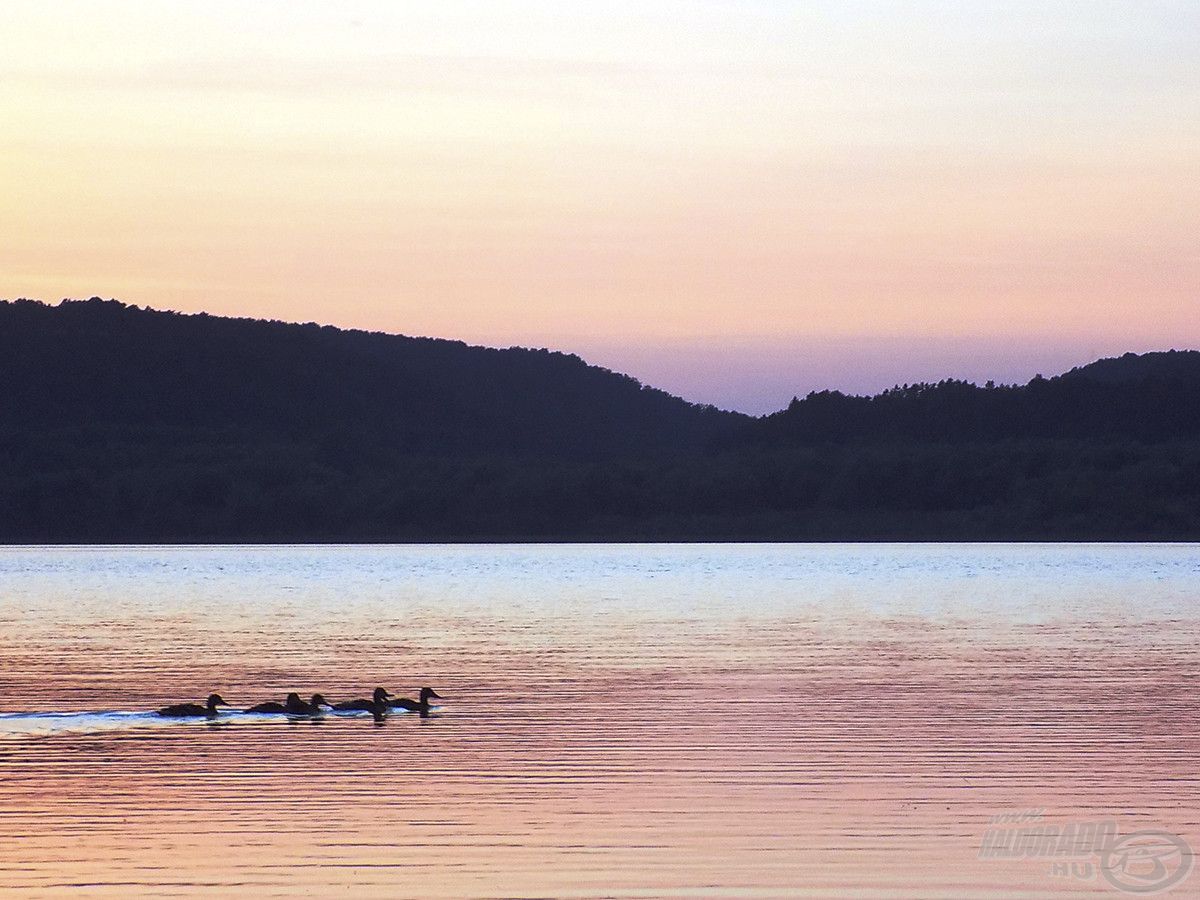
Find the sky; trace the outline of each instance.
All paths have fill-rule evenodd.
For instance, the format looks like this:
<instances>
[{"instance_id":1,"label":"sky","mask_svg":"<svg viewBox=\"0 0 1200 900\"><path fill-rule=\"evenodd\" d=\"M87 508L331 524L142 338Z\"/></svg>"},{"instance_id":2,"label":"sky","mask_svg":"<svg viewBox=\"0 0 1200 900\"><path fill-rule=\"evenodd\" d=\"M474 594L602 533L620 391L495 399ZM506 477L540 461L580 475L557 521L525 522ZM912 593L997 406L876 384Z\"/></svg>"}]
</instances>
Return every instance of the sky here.
<instances>
[{"instance_id":1,"label":"sky","mask_svg":"<svg viewBox=\"0 0 1200 900\"><path fill-rule=\"evenodd\" d=\"M561 348L689 398L758 414L816 388L867 391L941 376L1016 382L1129 350L1200 347L1200 3L1191 2L660 2L439 3L4 2L0 22L0 298L110 297L158 308L325 323L483 343Z\"/></svg>"}]
</instances>

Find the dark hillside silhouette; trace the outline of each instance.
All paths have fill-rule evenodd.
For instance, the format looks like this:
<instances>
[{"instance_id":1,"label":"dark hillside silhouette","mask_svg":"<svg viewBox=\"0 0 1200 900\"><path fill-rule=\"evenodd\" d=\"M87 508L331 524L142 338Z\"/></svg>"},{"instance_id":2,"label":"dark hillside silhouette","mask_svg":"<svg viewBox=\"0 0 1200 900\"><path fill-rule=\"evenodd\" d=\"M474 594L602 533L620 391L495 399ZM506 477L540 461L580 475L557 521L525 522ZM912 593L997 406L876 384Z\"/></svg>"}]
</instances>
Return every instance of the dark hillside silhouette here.
<instances>
[{"instance_id":1,"label":"dark hillside silhouette","mask_svg":"<svg viewBox=\"0 0 1200 900\"><path fill-rule=\"evenodd\" d=\"M0 304L0 427L41 428L105 427L197 430L213 434L239 434L260 441L298 440L351 454L438 453L536 453L593 456L705 441L741 417L692 404L566 354L542 350L474 348L460 342L341 330L329 327L151 311L95 298L53 306L27 301Z\"/></svg>"},{"instance_id":2,"label":"dark hillside silhouette","mask_svg":"<svg viewBox=\"0 0 1200 900\"><path fill-rule=\"evenodd\" d=\"M565 354L541 350L492 350L455 342L274 322L158 312L95 299L50 306L30 301L0 302L0 542L82 541L712 539L1200 539L1200 354L1191 351L1122 356L1016 386L979 386L957 381L899 387L870 398L818 391L761 420L698 406Z\"/></svg>"},{"instance_id":3,"label":"dark hillside silhouette","mask_svg":"<svg viewBox=\"0 0 1200 900\"><path fill-rule=\"evenodd\" d=\"M896 387L872 397L848 396L835 391L812 393L777 414L766 417L752 428L758 440L769 442L877 442L881 441L964 442L1038 438L1049 439L1168 441L1200 438L1200 352L1151 354L1101 361L1050 379L1036 377L1025 385L978 386L953 380Z\"/></svg>"},{"instance_id":4,"label":"dark hillside silhouette","mask_svg":"<svg viewBox=\"0 0 1200 900\"><path fill-rule=\"evenodd\" d=\"M1200 388L1200 350L1171 351L1141 354L1127 353L1119 357L1102 359L1086 365L1073 368L1062 377L1069 379L1084 378L1095 381L1113 383L1164 382L1173 382L1193 388Z\"/></svg>"}]
</instances>

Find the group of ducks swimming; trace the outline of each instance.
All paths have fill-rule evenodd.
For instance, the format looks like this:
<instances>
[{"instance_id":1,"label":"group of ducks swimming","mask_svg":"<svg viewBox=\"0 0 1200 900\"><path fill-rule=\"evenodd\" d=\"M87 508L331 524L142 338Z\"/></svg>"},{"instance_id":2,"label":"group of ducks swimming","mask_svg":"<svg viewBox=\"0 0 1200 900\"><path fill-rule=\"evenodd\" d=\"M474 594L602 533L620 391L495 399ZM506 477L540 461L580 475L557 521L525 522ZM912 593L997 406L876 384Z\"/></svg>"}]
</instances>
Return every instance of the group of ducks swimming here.
<instances>
[{"instance_id":1,"label":"group of ducks swimming","mask_svg":"<svg viewBox=\"0 0 1200 900\"><path fill-rule=\"evenodd\" d=\"M419 694L419 700L395 697L382 687L376 687L371 700L359 699L338 703L329 703L320 692L312 695L310 701L304 701L297 692L289 693L283 703L269 701L244 709L244 713L283 714L294 716L311 716L320 715L327 709L337 712L366 711L378 718L394 710L417 712L423 717L428 715L430 708L430 699L442 699L432 688L423 687ZM230 706L218 693L209 695L205 704L186 703L167 706L156 711L159 716L174 718L218 717L218 706Z\"/></svg>"}]
</instances>

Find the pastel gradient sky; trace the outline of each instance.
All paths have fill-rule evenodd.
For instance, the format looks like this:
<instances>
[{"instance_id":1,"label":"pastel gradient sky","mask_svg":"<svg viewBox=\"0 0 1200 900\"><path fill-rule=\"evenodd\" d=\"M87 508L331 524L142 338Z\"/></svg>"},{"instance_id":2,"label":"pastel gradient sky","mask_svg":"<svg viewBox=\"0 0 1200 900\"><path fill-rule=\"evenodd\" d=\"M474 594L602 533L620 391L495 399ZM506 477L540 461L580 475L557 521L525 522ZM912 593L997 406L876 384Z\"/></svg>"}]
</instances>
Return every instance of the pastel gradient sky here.
<instances>
[{"instance_id":1,"label":"pastel gradient sky","mask_svg":"<svg viewBox=\"0 0 1200 900\"><path fill-rule=\"evenodd\" d=\"M948 375L1015 381L1124 351L1200 346L1200 2L622 3L31 2L5 0L0 20L0 297L106 296L161 308L286 319L571 351L691 398L755 412L778 408L794 394L828 386L859 390Z\"/></svg>"}]
</instances>

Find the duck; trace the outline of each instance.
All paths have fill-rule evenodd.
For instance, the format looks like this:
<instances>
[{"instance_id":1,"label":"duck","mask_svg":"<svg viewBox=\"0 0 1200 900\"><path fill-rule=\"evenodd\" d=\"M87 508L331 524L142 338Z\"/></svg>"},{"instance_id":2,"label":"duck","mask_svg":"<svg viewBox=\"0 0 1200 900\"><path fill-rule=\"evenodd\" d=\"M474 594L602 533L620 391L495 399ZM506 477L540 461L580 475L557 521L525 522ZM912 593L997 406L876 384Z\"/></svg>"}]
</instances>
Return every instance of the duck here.
<instances>
[{"instance_id":1,"label":"duck","mask_svg":"<svg viewBox=\"0 0 1200 900\"><path fill-rule=\"evenodd\" d=\"M332 704L332 708L336 711L368 711L378 716L388 712L388 702L391 698L390 693L380 686L374 689L372 700L360 699Z\"/></svg>"},{"instance_id":2,"label":"duck","mask_svg":"<svg viewBox=\"0 0 1200 900\"><path fill-rule=\"evenodd\" d=\"M298 693L292 692L287 695L283 703L270 701L258 704L245 710L248 713L279 714L287 713L297 709L304 704Z\"/></svg>"},{"instance_id":3,"label":"duck","mask_svg":"<svg viewBox=\"0 0 1200 900\"><path fill-rule=\"evenodd\" d=\"M305 715L319 715L325 712L324 707L331 707L335 705L326 700L324 694L313 694L311 700L305 703Z\"/></svg>"},{"instance_id":4,"label":"duck","mask_svg":"<svg viewBox=\"0 0 1200 900\"><path fill-rule=\"evenodd\" d=\"M156 711L159 716L176 718L201 717L216 718L218 714L216 707L229 705L219 694L213 693L208 697L205 705L186 703L167 706Z\"/></svg>"},{"instance_id":5,"label":"duck","mask_svg":"<svg viewBox=\"0 0 1200 900\"><path fill-rule=\"evenodd\" d=\"M323 696L318 693L313 695L311 701L305 702L297 692L287 694L284 704L272 701L261 703L244 711L250 713L262 713L300 715L311 715L320 714L322 706L329 705Z\"/></svg>"},{"instance_id":6,"label":"duck","mask_svg":"<svg viewBox=\"0 0 1200 900\"><path fill-rule=\"evenodd\" d=\"M443 699L431 687L424 687L420 690L418 702L407 698L392 698L387 705L391 708L418 712L423 716L427 716L430 708L429 698Z\"/></svg>"},{"instance_id":7,"label":"duck","mask_svg":"<svg viewBox=\"0 0 1200 900\"><path fill-rule=\"evenodd\" d=\"M286 698L284 703L270 701L258 704L245 710L248 713L279 714L288 712L290 706L294 703L298 704L303 702L297 693L289 693Z\"/></svg>"}]
</instances>

